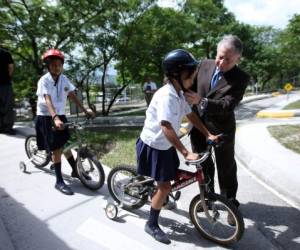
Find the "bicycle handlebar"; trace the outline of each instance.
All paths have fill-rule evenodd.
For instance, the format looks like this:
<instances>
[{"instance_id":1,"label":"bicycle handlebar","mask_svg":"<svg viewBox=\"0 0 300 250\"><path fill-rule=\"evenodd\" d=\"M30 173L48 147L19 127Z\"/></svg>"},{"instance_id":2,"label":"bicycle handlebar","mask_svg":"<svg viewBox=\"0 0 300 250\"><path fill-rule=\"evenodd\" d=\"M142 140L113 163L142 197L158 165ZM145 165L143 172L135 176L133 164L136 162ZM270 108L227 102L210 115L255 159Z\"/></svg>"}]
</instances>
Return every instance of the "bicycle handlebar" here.
<instances>
[{"instance_id":1,"label":"bicycle handlebar","mask_svg":"<svg viewBox=\"0 0 300 250\"><path fill-rule=\"evenodd\" d=\"M82 127L90 122L90 118L86 118L85 120L80 122L78 121L74 122L74 121L64 123L63 125L63 129L68 128L82 128ZM54 129L56 129L55 126Z\"/></svg>"},{"instance_id":2,"label":"bicycle handlebar","mask_svg":"<svg viewBox=\"0 0 300 250\"><path fill-rule=\"evenodd\" d=\"M218 136L220 141L218 142L210 140L207 140L207 145L206 150L202 153L199 154L199 156L202 155L199 159L195 160L185 160L185 163L188 165L195 165L199 164L203 162L208 158L211 153L210 152L212 147L218 147L224 143L224 138L227 136L223 134L219 134Z\"/></svg>"},{"instance_id":3,"label":"bicycle handlebar","mask_svg":"<svg viewBox=\"0 0 300 250\"><path fill-rule=\"evenodd\" d=\"M202 155L199 159L193 160L185 160L185 164L188 165L197 165L203 162L209 157L210 153L210 152L211 151L207 150L205 151L200 155Z\"/></svg>"},{"instance_id":4,"label":"bicycle handlebar","mask_svg":"<svg viewBox=\"0 0 300 250\"><path fill-rule=\"evenodd\" d=\"M90 118L87 118L83 121L78 122L80 121L73 122L75 121L69 122L64 123L64 127L70 127L68 128L73 127L81 127L85 125L90 123Z\"/></svg>"}]
</instances>

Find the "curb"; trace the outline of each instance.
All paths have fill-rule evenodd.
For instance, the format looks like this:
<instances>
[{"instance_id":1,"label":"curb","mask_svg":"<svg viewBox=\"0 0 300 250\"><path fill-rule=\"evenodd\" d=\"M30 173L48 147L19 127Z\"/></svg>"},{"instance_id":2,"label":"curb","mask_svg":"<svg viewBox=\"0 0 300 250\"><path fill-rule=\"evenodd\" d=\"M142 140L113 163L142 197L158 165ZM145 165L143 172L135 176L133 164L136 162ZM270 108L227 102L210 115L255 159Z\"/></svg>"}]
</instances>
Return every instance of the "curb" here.
<instances>
[{"instance_id":1,"label":"curb","mask_svg":"<svg viewBox=\"0 0 300 250\"><path fill-rule=\"evenodd\" d=\"M287 118L291 117L300 116L300 110L261 110L263 111L259 111L256 115L256 117L261 118Z\"/></svg>"},{"instance_id":2,"label":"curb","mask_svg":"<svg viewBox=\"0 0 300 250\"><path fill-rule=\"evenodd\" d=\"M241 104L249 103L250 102L264 99L273 97L275 96L273 92L272 94L268 94L258 95L248 96L243 98L240 103Z\"/></svg>"},{"instance_id":3,"label":"curb","mask_svg":"<svg viewBox=\"0 0 300 250\"><path fill-rule=\"evenodd\" d=\"M263 140L266 145L271 145L277 140L271 137L266 138L270 134L267 130L267 126L265 127L266 131L260 134L261 128L249 125L239 126L239 130L236 135L235 154L236 159L251 173L278 193L290 204L294 207L300 210L299 186L297 176L299 176L296 166L290 167L288 174L286 171L285 157L281 157L281 155L289 154L288 156L293 165L298 162L300 157L295 153L289 152L289 150L285 148L278 143L278 146L274 144L272 148L261 154L261 150L265 147L256 143L260 140L250 135L257 134ZM290 191L294 189L294 193Z\"/></svg>"}]
</instances>

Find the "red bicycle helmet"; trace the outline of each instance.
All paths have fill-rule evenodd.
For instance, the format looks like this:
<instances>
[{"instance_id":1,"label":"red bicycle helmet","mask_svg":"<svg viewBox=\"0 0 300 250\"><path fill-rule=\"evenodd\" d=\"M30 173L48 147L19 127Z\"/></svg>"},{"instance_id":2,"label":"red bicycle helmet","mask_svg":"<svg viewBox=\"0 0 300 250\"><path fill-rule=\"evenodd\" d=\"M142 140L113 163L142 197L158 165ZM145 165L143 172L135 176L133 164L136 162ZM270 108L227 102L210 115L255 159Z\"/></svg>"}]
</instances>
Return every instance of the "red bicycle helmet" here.
<instances>
[{"instance_id":1,"label":"red bicycle helmet","mask_svg":"<svg viewBox=\"0 0 300 250\"><path fill-rule=\"evenodd\" d=\"M62 52L56 49L51 49L47 50L43 55L42 58L43 62L47 63L48 60L52 58L59 58L64 64L64 56Z\"/></svg>"}]
</instances>

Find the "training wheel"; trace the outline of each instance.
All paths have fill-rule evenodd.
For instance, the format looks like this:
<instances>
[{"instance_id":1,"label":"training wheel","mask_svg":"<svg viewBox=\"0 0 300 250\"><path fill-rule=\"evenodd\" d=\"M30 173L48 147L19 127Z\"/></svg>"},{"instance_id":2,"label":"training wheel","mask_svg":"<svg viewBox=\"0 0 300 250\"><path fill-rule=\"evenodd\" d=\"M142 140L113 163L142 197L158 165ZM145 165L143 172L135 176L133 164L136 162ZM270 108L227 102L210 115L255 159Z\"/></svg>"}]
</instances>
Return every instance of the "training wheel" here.
<instances>
[{"instance_id":1,"label":"training wheel","mask_svg":"<svg viewBox=\"0 0 300 250\"><path fill-rule=\"evenodd\" d=\"M26 165L22 160L19 164L19 167L21 171L26 172Z\"/></svg>"},{"instance_id":2,"label":"training wheel","mask_svg":"<svg viewBox=\"0 0 300 250\"><path fill-rule=\"evenodd\" d=\"M105 209L106 215L109 219L113 219L112 220L116 218L118 213L118 209L116 205L112 203L108 203Z\"/></svg>"}]
</instances>

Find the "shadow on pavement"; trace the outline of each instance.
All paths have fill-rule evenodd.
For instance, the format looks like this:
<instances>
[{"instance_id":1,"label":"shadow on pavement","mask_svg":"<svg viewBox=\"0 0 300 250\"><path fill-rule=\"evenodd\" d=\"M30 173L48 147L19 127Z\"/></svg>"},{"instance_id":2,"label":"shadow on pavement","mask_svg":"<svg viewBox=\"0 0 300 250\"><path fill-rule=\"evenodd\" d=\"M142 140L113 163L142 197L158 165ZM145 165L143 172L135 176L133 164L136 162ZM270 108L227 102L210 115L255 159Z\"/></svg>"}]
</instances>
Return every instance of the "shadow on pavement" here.
<instances>
[{"instance_id":1,"label":"shadow on pavement","mask_svg":"<svg viewBox=\"0 0 300 250\"><path fill-rule=\"evenodd\" d=\"M13 245L15 249L46 250L51 250L56 249L67 250L72 249L65 244L62 240L49 229L47 224L36 217L29 212L24 206L24 204L18 202L8 195L3 188L0 188L0 215L11 239Z\"/></svg>"},{"instance_id":2,"label":"shadow on pavement","mask_svg":"<svg viewBox=\"0 0 300 250\"><path fill-rule=\"evenodd\" d=\"M182 243L186 243L190 244L193 243L196 247L207 248L214 248L218 246L216 243L207 240L200 235L195 228L191 222L189 223L182 222L182 220L178 218L174 219L175 218L169 218L164 213L159 219L159 223L164 229L170 240L175 242ZM149 210L150 208L147 204L147 208L143 209L132 210L128 213L123 215L118 218L117 223L126 223L126 216L134 216L138 217L142 219L146 222L149 215ZM175 213L175 214L189 218L189 213L181 209L176 209L171 211Z\"/></svg>"},{"instance_id":3,"label":"shadow on pavement","mask_svg":"<svg viewBox=\"0 0 300 250\"><path fill-rule=\"evenodd\" d=\"M251 230L251 227L253 227L260 231L271 243L280 249L300 249L300 211L292 207L282 206L275 206L269 205L253 202L249 202L249 203L242 205L241 208L244 217L249 219L254 223L245 230Z\"/></svg>"}]
</instances>

